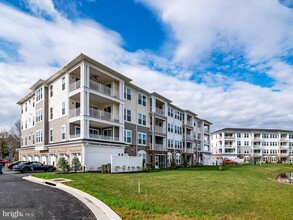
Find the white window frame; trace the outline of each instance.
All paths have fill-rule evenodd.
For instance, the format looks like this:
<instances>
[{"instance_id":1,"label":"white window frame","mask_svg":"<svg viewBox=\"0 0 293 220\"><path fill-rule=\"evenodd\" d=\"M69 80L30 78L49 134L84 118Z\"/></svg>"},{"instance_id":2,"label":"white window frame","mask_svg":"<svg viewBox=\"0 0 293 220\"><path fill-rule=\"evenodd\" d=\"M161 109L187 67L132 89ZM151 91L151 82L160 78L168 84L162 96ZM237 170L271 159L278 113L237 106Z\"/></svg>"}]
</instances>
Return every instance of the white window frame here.
<instances>
[{"instance_id":1,"label":"white window frame","mask_svg":"<svg viewBox=\"0 0 293 220\"><path fill-rule=\"evenodd\" d=\"M66 126L65 125L61 125L61 140L66 140Z\"/></svg>"},{"instance_id":2,"label":"white window frame","mask_svg":"<svg viewBox=\"0 0 293 220\"><path fill-rule=\"evenodd\" d=\"M147 138L146 133L144 133L138 132L138 144L141 145L145 146L147 143Z\"/></svg>"},{"instance_id":3,"label":"white window frame","mask_svg":"<svg viewBox=\"0 0 293 220\"><path fill-rule=\"evenodd\" d=\"M124 130L124 142L127 143L131 144L132 142L132 131L130 130Z\"/></svg>"}]
</instances>

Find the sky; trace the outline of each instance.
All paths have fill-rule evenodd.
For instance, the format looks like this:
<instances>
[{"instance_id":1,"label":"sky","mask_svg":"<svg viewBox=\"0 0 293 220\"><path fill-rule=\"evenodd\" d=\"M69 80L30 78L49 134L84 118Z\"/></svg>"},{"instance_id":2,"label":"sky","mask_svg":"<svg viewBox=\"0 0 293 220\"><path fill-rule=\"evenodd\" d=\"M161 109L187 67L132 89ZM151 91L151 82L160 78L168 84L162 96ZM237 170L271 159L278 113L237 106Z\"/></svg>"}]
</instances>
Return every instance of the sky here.
<instances>
[{"instance_id":1,"label":"sky","mask_svg":"<svg viewBox=\"0 0 293 220\"><path fill-rule=\"evenodd\" d=\"M293 0L220 0L123 0L0 0L0 126L0 130L9 129L20 116L20 107L15 103L29 92L30 86L39 79L46 79L69 61L83 53L133 79L133 83L150 92L155 91L172 100L175 105L193 111L200 117L212 122L212 130L228 127L293 129Z\"/></svg>"}]
</instances>

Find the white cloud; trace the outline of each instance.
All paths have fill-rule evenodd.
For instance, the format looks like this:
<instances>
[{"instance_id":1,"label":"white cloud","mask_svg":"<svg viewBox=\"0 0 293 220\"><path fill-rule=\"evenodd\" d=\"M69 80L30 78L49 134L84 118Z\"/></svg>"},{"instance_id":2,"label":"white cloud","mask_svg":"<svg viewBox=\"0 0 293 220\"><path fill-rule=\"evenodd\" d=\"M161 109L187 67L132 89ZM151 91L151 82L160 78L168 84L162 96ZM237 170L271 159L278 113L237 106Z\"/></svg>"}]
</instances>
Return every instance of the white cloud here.
<instances>
[{"instance_id":1,"label":"white cloud","mask_svg":"<svg viewBox=\"0 0 293 220\"><path fill-rule=\"evenodd\" d=\"M106 28L92 20L80 19L70 20L56 10L52 2L36 1L30 0L28 6L34 12L34 16L25 13L0 3L0 38L17 47L18 61L14 59L15 54L10 54L0 48L0 55L5 59L7 63L0 63L0 71L1 83L0 100L2 104L0 110L0 128L9 128L17 119L19 115L19 109L15 103L28 92L29 87L40 78L46 78L57 70L53 64L63 65L82 52L132 78L135 84L149 91L157 91L173 101L182 108L187 108L197 113L201 117L214 122L214 128L239 126L244 127L262 127L291 128L293 113L289 111L293 106L293 100L288 86L280 92L274 92L269 88L263 88L247 83L236 81L219 72L215 74L208 73L202 77L202 83L196 83L189 80L193 73L188 70L184 64L175 62L144 51L138 51L133 54L122 49L123 39L119 34ZM281 9L276 4L275 12L263 1L247 1L243 4L224 1L212 1L187 1L183 4L178 5L177 1L168 3L158 0L155 6L159 11L163 21L172 27L178 44L174 54L175 60L186 60L193 63L199 60L218 43L220 38L231 38L236 46L236 42L246 45L247 56L252 60L278 53L283 49L289 35L284 35L283 30L288 25L281 22L273 25L272 30L281 32L270 36L267 26L274 24L270 16L277 16L280 11L285 13L278 20L288 18L286 9ZM278 80L283 81L292 74L292 66L276 61L270 61L266 66L273 67L268 74ZM257 44L268 34L268 41L266 46ZM257 16L256 12L264 7L269 12ZM255 16L255 21L251 18L245 18L248 12L252 13L249 17ZM268 25L261 27L266 17L268 21ZM258 38L256 31L263 32ZM224 40L219 47L225 47ZM250 10L249 4L255 5ZM249 21L253 27L248 26ZM229 28L223 27L225 23ZM228 32L228 34L219 35Z\"/></svg>"},{"instance_id":2,"label":"white cloud","mask_svg":"<svg viewBox=\"0 0 293 220\"><path fill-rule=\"evenodd\" d=\"M293 14L291 9L285 7L275 0L246 0L242 1L226 0L217 1L211 0L187 0L183 1L171 0L163 0L159 1L153 0L142 1L155 11L163 23L170 26L177 44L173 53L175 61L181 61L194 64L195 61L199 62L204 58L209 56L211 51L216 48L233 51L236 50L244 50L246 57L253 63L269 59L280 54L293 44L293 31L292 26Z\"/></svg>"}]
</instances>

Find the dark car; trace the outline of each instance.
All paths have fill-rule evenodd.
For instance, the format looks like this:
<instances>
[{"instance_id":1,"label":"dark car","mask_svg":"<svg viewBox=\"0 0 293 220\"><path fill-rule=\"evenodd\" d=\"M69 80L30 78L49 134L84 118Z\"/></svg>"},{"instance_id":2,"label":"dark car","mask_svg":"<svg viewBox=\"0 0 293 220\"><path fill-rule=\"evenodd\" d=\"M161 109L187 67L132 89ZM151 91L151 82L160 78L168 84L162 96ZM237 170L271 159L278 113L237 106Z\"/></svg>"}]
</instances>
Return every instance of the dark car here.
<instances>
[{"instance_id":1,"label":"dark car","mask_svg":"<svg viewBox=\"0 0 293 220\"><path fill-rule=\"evenodd\" d=\"M51 165L45 165L39 162L34 161L32 162L19 163L19 164L14 166L13 169L15 171L19 171L23 173L26 173L34 171L39 172L39 171L50 172L54 172L56 169L57 168Z\"/></svg>"},{"instance_id":2,"label":"dark car","mask_svg":"<svg viewBox=\"0 0 293 220\"><path fill-rule=\"evenodd\" d=\"M4 159L0 159L0 164L4 166L7 164L5 163L9 163L9 161Z\"/></svg>"},{"instance_id":3,"label":"dark car","mask_svg":"<svg viewBox=\"0 0 293 220\"><path fill-rule=\"evenodd\" d=\"M12 170L14 166L20 164L21 163L25 163L28 161L14 161L16 162L8 163L6 164L7 168L11 170Z\"/></svg>"}]
</instances>

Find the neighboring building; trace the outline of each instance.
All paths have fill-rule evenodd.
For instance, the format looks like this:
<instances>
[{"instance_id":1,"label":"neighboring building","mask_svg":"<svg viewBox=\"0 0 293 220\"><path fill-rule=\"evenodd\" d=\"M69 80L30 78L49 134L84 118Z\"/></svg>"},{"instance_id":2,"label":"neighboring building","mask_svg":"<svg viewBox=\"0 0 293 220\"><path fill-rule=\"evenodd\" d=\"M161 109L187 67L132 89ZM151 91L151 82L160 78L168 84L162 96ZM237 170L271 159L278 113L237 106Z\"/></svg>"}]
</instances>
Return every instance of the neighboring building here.
<instances>
[{"instance_id":1,"label":"neighboring building","mask_svg":"<svg viewBox=\"0 0 293 220\"><path fill-rule=\"evenodd\" d=\"M110 163L110 155L139 155L143 156L145 164L149 164L154 167L163 167L170 166L171 160L175 158L177 165L182 164L185 159L191 164L202 161L203 157L210 157L209 134L211 123L201 119L193 112L181 109L171 104L170 100L156 93L150 93L132 84L129 78L107 67L85 55L81 54L58 71L47 80L39 80L31 87L32 91L18 102L21 107L22 142L19 154L21 160L34 160L55 165L59 157L64 157L70 161L77 155L87 170L95 170L103 164Z\"/></svg>"},{"instance_id":2,"label":"neighboring building","mask_svg":"<svg viewBox=\"0 0 293 220\"><path fill-rule=\"evenodd\" d=\"M257 162L266 162L266 161L274 163L278 161L284 162L293 162L293 131L273 129L263 129L229 128L225 128L212 133L211 138L212 157L221 158L225 158L224 157L232 159L235 158L241 158L247 161L252 159Z\"/></svg>"}]
</instances>

